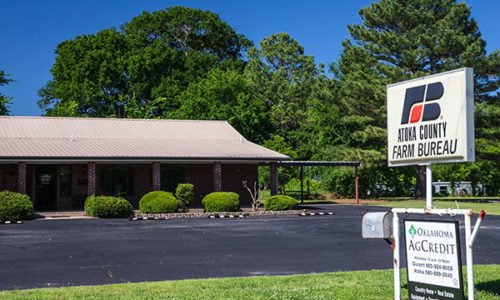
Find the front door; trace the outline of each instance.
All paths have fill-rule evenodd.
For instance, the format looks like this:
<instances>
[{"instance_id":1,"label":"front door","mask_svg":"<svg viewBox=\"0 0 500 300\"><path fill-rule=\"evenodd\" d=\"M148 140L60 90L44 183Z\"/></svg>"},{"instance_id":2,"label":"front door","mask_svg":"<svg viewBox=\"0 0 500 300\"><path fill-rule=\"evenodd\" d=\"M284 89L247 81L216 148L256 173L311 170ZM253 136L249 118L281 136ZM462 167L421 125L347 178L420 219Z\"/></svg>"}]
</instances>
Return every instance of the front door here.
<instances>
[{"instance_id":1,"label":"front door","mask_svg":"<svg viewBox=\"0 0 500 300\"><path fill-rule=\"evenodd\" d=\"M36 186L35 193L35 210L57 210L57 165L35 165L35 182Z\"/></svg>"}]
</instances>

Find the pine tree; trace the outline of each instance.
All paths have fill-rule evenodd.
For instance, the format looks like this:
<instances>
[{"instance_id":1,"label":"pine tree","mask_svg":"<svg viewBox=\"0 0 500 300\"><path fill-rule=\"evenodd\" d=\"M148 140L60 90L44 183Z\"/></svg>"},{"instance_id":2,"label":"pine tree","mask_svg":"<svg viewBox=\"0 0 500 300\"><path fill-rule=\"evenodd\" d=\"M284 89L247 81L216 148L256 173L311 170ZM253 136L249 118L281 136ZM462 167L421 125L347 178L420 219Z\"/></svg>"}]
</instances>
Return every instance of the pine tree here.
<instances>
[{"instance_id":1,"label":"pine tree","mask_svg":"<svg viewBox=\"0 0 500 300\"><path fill-rule=\"evenodd\" d=\"M302 136L301 132L307 117L307 110L310 104L310 97L313 91L318 73L313 57L304 53L304 48L287 33L281 32L264 39L259 43L260 49L256 47L251 47L248 53L248 63L244 73L251 87L255 93L255 97L266 104L275 130L275 134L284 138L287 144L297 151L305 141L301 140Z\"/></svg>"},{"instance_id":2,"label":"pine tree","mask_svg":"<svg viewBox=\"0 0 500 300\"><path fill-rule=\"evenodd\" d=\"M9 107L11 103L11 97L8 97L0 93L0 115L8 115L9 113ZM10 82L15 81L6 77L9 76L9 74L5 74L4 71L0 70L0 86L6 85Z\"/></svg>"},{"instance_id":3,"label":"pine tree","mask_svg":"<svg viewBox=\"0 0 500 300\"><path fill-rule=\"evenodd\" d=\"M458 3L454 0L382 0L358 11L362 19L362 24L347 26L351 37L343 42L343 52L337 64L331 67L340 85L338 103L345 113L343 121L350 124L352 139L347 146L351 156L368 162L368 166L373 166L386 174L385 180L408 173L407 167L396 170L386 170L386 104L385 85L463 67L473 67L475 75L476 129L478 159L482 159L485 155L498 154L500 131L489 127L500 111L497 104L499 84L500 53L496 51L488 55L476 21L470 15L470 7L463 2ZM425 173L417 171L421 175L417 178L419 191L415 194L422 198L425 192ZM410 178L399 180L409 182ZM337 147L329 150L334 152Z\"/></svg>"}]
</instances>

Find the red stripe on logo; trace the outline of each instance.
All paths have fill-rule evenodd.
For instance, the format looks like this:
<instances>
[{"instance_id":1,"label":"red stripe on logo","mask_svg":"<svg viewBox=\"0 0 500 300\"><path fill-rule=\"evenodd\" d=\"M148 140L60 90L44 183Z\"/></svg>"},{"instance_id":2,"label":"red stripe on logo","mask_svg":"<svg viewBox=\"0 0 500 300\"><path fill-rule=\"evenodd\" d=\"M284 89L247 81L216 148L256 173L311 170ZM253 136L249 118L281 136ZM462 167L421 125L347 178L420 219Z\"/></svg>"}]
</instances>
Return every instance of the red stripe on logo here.
<instances>
[{"instance_id":1,"label":"red stripe on logo","mask_svg":"<svg viewBox=\"0 0 500 300\"><path fill-rule=\"evenodd\" d=\"M415 123L419 121L420 121L421 118L423 105L417 105L415 106L414 106L411 112L410 123Z\"/></svg>"}]
</instances>

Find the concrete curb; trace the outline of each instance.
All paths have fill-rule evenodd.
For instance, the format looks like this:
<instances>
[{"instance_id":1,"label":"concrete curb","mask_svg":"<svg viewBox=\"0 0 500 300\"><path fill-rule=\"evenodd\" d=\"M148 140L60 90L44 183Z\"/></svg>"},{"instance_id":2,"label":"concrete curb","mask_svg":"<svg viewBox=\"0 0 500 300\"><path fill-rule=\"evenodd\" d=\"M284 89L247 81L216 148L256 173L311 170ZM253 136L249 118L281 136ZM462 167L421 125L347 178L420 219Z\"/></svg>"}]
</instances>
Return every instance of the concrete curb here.
<instances>
[{"instance_id":1,"label":"concrete curb","mask_svg":"<svg viewBox=\"0 0 500 300\"><path fill-rule=\"evenodd\" d=\"M206 213L202 212L198 213L169 213L147 214L135 214L128 219L131 221L156 220L185 219L190 218L208 218L212 219L221 218L236 219L250 217L275 216L283 216L287 215L289 216L293 215L300 216L315 216L334 215L334 212L322 212L316 213L310 212L306 210L290 210L288 211L267 211L245 212L218 212Z\"/></svg>"},{"instance_id":2,"label":"concrete curb","mask_svg":"<svg viewBox=\"0 0 500 300\"><path fill-rule=\"evenodd\" d=\"M207 213L203 212L197 213L170 213L148 214L136 214L130 218L131 221L150 220L160 220L194 218L209 218L213 219L218 218L229 218L233 219L249 217L268 216L296 215L306 212L305 210L291 210L289 211L267 211L245 212L215 212Z\"/></svg>"},{"instance_id":3,"label":"concrete curb","mask_svg":"<svg viewBox=\"0 0 500 300\"><path fill-rule=\"evenodd\" d=\"M298 215L301 216L318 216L331 215L335 215L335 213L333 212L321 212L317 213L309 212L305 212Z\"/></svg>"},{"instance_id":4,"label":"concrete curb","mask_svg":"<svg viewBox=\"0 0 500 300\"><path fill-rule=\"evenodd\" d=\"M11 224L9 225L18 224L22 224L25 222L21 221L0 221L0 224L8 225Z\"/></svg>"}]
</instances>

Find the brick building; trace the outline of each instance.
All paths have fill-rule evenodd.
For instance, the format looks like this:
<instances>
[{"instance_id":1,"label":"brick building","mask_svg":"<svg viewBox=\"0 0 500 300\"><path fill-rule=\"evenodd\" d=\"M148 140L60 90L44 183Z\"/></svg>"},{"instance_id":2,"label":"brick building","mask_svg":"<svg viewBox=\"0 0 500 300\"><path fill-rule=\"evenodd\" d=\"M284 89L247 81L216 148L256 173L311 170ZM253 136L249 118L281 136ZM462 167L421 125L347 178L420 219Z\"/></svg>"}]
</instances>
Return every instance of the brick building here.
<instances>
[{"instance_id":1,"label":"brick building","mask_svg":"<svg viewBox=\"0 0 500 300\"><path fill-rule=\"evenodd\" d=\"M59 210L82 209L84 201L88 195L120 195L136 206L143 195L152 190L164 190L173 192L178 183L190 183L194 185L194 205L201 205L201 199L207 194L214 191L232 191L239 194L242 203L249 202L249 193L242 186L243 180L251 184L257 180L259 163L269 163L271 167L271 185L275 185L276 162L290 159L281 154L248 141L225 121L161 120L70 118L38 117L17 117L5 116L0 118L0 190L10 190L30 195L36 210Z\"/></svg>"}]
</instances>

